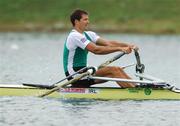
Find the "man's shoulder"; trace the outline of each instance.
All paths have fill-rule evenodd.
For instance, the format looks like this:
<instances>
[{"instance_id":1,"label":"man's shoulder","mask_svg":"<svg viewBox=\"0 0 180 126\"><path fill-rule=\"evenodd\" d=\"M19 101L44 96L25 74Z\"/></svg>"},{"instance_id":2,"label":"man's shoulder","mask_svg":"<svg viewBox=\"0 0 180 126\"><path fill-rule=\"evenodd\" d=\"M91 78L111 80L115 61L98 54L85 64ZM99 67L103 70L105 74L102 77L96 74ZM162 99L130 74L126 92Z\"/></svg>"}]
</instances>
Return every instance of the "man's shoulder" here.
<instances>
[{"instance_id":1,"label":"man's shoulder","mask_svg":"<svg viewBox=\"0 0 180 126\"><path fill-rule=\"evenodd\" d=\"M93 31L85 31L85 33L90 34L97 34Z\"/></svg>"},{"instance_id":2,"label":"man's shoulder","mask_svg":"<svg viewBox=\"0 0 180 126\"><path fill-rule=\"evenodd\" d=\"M74 30L73 30L69 33L68 37L79 37L83 35L78 32Z\"/></svg>"},{"instance_id":3,"label":"man's shoulder","mask_svg":"<svg viewBox=\"0 0 180 126\"><path fill-rule=\"evenodd\" d=\"M86 34L92 37L97 37L98 36L96 32L90 31L85 31Z\"/></svg>"}]
</instances>

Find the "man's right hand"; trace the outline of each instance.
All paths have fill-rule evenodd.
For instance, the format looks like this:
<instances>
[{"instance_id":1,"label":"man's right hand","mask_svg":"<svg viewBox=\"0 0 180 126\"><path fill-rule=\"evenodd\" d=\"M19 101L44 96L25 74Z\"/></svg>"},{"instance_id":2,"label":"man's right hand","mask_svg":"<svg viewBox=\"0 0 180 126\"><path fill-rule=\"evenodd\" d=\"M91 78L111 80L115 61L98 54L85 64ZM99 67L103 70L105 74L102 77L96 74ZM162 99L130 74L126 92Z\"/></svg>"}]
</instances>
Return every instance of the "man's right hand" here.
<instances>
[{"instance_id":1,"label":"man's right hand","mask_svg":"<svg viewBox=\"0 0 180 126\"><path fill-rule=\"evenodd\" d=\"M127 54L128 54L132 52L132 48L129 46L125 47L121 47L121 51Z\"/></svg>"}]
</instances>

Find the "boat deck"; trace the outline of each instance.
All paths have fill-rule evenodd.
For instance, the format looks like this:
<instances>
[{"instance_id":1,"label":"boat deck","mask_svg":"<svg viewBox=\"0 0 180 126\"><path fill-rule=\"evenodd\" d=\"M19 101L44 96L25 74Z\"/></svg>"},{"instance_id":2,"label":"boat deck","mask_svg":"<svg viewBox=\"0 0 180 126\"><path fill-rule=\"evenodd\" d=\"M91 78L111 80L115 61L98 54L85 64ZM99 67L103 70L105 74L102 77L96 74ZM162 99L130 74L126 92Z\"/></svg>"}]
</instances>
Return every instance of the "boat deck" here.
<instances>
[{"instance_id":1,"label":"boat deck","mask_svg":"<svg viewBox=\"0 0 180 126\"><path fill-rule=\"evenodd\" d=\"M48 97L61 98L90 99L112 100L130 100L128 99L135 100L171 100L180 100L180 93L176 93L171 91L167 89L159 88L148 88L150 87L144 88L140 88L142 87L136 88L124 88L126 89L115 87L101 87L81 88L73 88L68 87L64 88L61 88L57 91L47 96ZM41 88L28 86L18 85L14 85L0 84L0 96L38 96L50 90L50 89Z\"/></svg>"}]
</instances>

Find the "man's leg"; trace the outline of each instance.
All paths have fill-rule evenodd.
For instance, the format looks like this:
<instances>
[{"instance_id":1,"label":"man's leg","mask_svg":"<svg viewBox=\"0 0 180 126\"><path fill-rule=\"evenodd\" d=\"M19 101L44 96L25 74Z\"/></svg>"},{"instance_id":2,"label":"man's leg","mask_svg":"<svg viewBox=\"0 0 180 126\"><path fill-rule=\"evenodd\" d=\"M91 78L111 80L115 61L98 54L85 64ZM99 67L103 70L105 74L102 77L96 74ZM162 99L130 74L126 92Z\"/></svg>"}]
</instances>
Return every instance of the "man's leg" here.
<instances>
[{"instance_id":1,"label":"man's leg","mask_svg":"<svg viewBox=\"0 0 180 126\"><path fill-rule=\"evenodd\" d=\"M108 66L109 67L105 67L100 69L96 71L95 75L97 76L104 77L119 78L127 79L131 79L120 67ZM118 85L124 88L131 87L135 87L135 84L131 83L123 82L117 82ZM98 83L107 82L105 81L99 80L95 80L96 85Z\"/></svg>"}]
</instances>

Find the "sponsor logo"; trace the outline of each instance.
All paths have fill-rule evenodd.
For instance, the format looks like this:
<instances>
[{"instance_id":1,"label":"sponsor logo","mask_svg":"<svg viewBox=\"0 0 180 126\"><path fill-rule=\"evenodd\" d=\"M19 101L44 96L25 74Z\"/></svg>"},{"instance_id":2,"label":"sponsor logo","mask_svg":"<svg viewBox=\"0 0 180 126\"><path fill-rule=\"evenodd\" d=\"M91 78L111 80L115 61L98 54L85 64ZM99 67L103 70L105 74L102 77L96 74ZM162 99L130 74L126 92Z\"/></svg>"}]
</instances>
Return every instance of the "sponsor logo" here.
<instances>
[{"instance_id":1,"label":"sponsor logo","mask_svg":"<svg viewBox=\"0 0 180 126\"><path fill-rule=\"evenodd\" d=\"M140 93L138 92L142 89L134 88L130 88L128 89L129 93ZM143 91L144 89L144 94L147 95L151 95L152 91L150 88L144 88Z\"/></svg>"},{"instance_id":2,"label":"sponsor logo","mask_svg":"<svg viewBox=\"0 0 180 126\"><path fill-rule=\"evenodd\" d=\"M86 38L82 38L81 41L81 42L85 43L87 39Z\"/></svg>"},{"instance_id":3,"label":"sponsor logo","mask_svg":"<svg viewBox=\"0 0 180 126\"><path fill-rule=\"evenodd\" d=\"M85 89L83 88L62 88L61 87L60 92L67 93L85 93Z\"/></svg>"},{"instance_id":4,"label":"sponsor logo","mask_svg":"<svg viewBox=\"0 0 180 126\"><path fill-rule=\"evenodd\" d=\"M133 88L128 88L129 93L139 93L139 89Z\"/></svg>"},{"instance_id":5,"label":"sponsor logo","mask_svg":"<svg viewBox=\"0 0 180 126\"><path fill-rule=\"evenodd\" d=\"M94 89L91 89L90 87L89 92L90 93L94 94L98 93L98 90Z\"/></svg>"},{"instance_id":6,"label":"sponsor logo","mask_svg":"<svg viewBox=\"0 0 180 126\"><path fill-rule=\"evenodd\" d=\"M90 93L88 94L94 94L98 93L98 90L89 88L90 89L86 88L60 88L60 90L59 91L63 93L88 93L86 94Z\"/></svg>"},{"instance_id":7,"label":"sponsor logo","mask_svg":"<svg viewBox=\"0 0 180 126\"><path fill-rule=\"evenodd\" d=\"M144 91L145 95L150 95L152 91L151 90L150 88L145 88Z\"/></svg>"}]
</instances>

